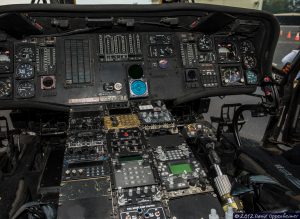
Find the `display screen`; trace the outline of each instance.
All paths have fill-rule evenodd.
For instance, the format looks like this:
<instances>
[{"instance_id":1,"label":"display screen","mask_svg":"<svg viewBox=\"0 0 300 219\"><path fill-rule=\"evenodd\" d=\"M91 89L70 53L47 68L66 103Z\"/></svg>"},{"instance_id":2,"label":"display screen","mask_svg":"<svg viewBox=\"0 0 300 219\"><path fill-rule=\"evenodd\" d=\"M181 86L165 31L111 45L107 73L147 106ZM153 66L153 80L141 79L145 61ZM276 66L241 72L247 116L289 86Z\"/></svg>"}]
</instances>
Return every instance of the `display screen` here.
<instances>
[{"instance_id":1,"label":"display screen","mask_svg":"<svg viewBox=\"0 0 300 219\"><path fill-rule=\"evenodd\" d=\"M236 66L223 66L225 67L220 67L220 71L222 83L223 86L231 86L244 85L245 83L244 75L243 74L240 67Z\"/></svg>"},{"instance_id":2,"label":"display screen","mask_svg":"<svg viewBox=\"0 0 300 219\"><path fill-rule=\"evenodd\" d=\"M142 160L143 159L141 155L134 155L130 156L123 156L119 157L119 161L122 162L126 162L133 161Z\"/></svg>"},{"instance_id":3,"label":"display screen","mask_svg":"<svg viewBox=\"0 0 300 219\"><path fill-rule=\"evenodd\" d=\"M181 174L187 172L185 173L189 173L192 172L192 168L191 164L185 163L177 163L175 164L169 164L170 169L172 174L176 175Z\"/></svg>"},{"instance_id":4,"label":"display screen","mask_svg":"<svg viewBox=\"0 0 300 219\"><path fill-rule=\"evenodd\" d=\"M79 168L89 166L98 166L103 165L103 161L89 161L87 162L83 162L69 163L68 168Z\"/></svg>"}]
</instances>

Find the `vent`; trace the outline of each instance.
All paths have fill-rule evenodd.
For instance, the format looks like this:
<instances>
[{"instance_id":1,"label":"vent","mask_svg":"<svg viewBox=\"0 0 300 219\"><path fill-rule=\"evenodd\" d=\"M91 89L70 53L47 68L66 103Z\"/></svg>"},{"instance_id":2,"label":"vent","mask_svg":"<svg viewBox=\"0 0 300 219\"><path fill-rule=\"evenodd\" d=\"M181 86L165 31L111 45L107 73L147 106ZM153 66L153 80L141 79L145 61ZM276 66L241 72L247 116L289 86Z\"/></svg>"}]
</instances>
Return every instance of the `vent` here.
<instances>
[{"instance_id":1,"label":"vent","mask_svg":"<svg viewBox=\"0 0 300 219\"><path fill-rule=\"evenodd\" d=\"M64 41L65 55L65 65L66 77L65 79L66 85L87 84L91 83L91 73L90 62L91 64L90 55L90 47L89 40L77 39L68 39Z\"/></svg>"}]
</instances>

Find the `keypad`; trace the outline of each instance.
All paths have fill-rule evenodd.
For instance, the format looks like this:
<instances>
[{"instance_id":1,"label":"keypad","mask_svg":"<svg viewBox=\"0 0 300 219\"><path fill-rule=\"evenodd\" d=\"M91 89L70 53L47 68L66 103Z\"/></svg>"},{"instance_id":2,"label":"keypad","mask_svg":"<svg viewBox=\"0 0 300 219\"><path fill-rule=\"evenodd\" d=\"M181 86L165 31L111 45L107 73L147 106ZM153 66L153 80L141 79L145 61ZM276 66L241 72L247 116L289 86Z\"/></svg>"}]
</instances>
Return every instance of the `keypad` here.
<instances>
[{"instance_id":1,"label":"keypad","mask_svg":"<svg viewBox=\"0 0 300 219\"><path fill-rule=\"evenodd\" d=\"M154 179L153 173L151 168L149 165L145 165L145 166L140 163L136 162L125 162L127 163L123 163L121 169L117 170L115 170L115 173L116 187L120 187L125 188L135 186L140 186L152 184L155 182Z\"/></svg>"}]
</instances>

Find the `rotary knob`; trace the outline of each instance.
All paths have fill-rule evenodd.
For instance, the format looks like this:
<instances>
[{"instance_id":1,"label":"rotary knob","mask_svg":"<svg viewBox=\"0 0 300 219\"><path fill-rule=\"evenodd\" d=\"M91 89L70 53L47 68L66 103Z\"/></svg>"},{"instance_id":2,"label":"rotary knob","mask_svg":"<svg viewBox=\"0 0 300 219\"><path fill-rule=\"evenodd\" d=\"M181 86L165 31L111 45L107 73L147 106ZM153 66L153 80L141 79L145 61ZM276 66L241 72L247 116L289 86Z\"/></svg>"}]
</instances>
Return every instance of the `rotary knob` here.
<instances>
[{"instance_id":1,"label":"rotary knob","mask_svg":"<svg viewBox=\"0 0 300 219\"><path fill-rule=\"evenodd\" d=\"M158 159L161 161L166 161L167 159L167 158L164 152L163 152L158 155Z\"/></svg>"},{"instance_id":2,"label":"rotary knob","mask_svg":"<svg viewBox=\"0 0 300 219\"><path fill-rule=\"evenodd\" d=\"M163 59L159 61L159 66L161 69L165 69L168 68L168 60L164 59Z\"/></svg>"},{"instance_id":3,"label":"rotary knob","mask_svg":"<svg viewBox=\"0 0 300 219\"><path fill-rule=\"evenodd\" d=\"M151 115L149 114L145 119L144 117L144 121L147 123L151 123L152 119L151 120L152 114Z\"/></svg>"},{"instance_id":4,"label":"rotary knob","mask_svg":"<svg viewBox=\"0 0 300 219\"><path fill-rule=\"evenodd\" d=\"M122 206L126 204L126 201L124 197L124 194L122 194L118 199L118 203L121 207Z\"/></svg>"},{"instance_id":5,"label":"rotary knob","mask_svg":"<svg viewBox=\"0 0 300 219\"><path fill-rule=\"evenodd\" d=\"M120 196L123 192L123 191L122 187L118 187L118 193Z\"/></svg>"},{"instance_id":6,"label":"rotary knob","mask_svg":"<svg viewBox=\"0 0 300 219\"><path fill-rule=\"evenodd\" d=\"M156 150L156 151L158 154L163 153L162 146L158 146Z\"/></svg>"}]
</instances>

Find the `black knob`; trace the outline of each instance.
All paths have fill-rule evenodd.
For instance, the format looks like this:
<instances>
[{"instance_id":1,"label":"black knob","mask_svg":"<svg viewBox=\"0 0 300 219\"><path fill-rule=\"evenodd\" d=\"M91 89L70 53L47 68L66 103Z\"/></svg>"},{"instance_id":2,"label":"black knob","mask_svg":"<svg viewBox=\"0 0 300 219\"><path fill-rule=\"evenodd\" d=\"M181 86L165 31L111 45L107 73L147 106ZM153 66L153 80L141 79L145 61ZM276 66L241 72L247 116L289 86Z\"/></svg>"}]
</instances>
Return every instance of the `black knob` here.
<instances>
[{"instance_id":1,"label":"black knob","mask_svg":"<svg viewBox=\"0 0 300 219\"><path fill-rule=\"evenodd\" d=\"M191 186L195 186L197 184L197 180L195 179L191 179L189 182L190 187Z\"/></svg>"},{"instance_id":2,"label":"black knob","mask_svg":"<svg viewBox=\"0 0 300 219\"><path fill-rule=\"evenodd\" d=\"M195 79L196 78L196 74L195 70L189 70L188 73L189 78L191 79Z\"/></svg>"},{"instance_id":3,"label":"black knob","mask_svg":"<svg viewBox=\"0 0 300 219\"><path fill-rule=\"evenodd\" d=\"M196 81L198 80L197 75L197 71L194 69L187 69L185 73L187 83L188 82Z\"/></svg>"}]
</instances>

